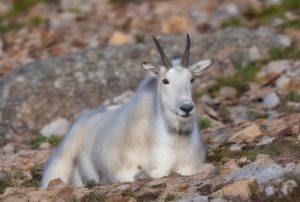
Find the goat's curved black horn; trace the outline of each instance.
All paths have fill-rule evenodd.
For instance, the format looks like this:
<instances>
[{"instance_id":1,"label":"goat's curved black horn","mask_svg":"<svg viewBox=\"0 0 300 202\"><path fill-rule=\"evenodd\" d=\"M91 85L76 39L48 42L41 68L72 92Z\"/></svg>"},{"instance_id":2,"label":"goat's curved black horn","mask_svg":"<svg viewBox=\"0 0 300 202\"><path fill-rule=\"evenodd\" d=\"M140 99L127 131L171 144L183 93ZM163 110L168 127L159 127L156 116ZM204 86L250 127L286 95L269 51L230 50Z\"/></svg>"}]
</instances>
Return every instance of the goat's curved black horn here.
<instances>
[{"instance_id":1,"label":"goat's curved black horn","mask_svg":"<svg viewBox=\"0 0 300 202\"><path fill-rule=\"evenodd\" d=\"M188 67L189 58L190 50L190 38L188 34L187 35L187 40L185 49L183 58L181 62L181 65L184 67Z\"/></svg>"},{"instance_id":2,"label":"goat's curved black horn","mask_svg":"<svg viewBox=\"0 0 300 202\"><path fill-rule=\"evenodd\" d=\"M155 43L159 53L161 57L163 63L166 67L170 68L172 67L172 63L170 61L167 57L161 46L158 41L155 37L152 37Z\"/></svg>"}]
</instances>

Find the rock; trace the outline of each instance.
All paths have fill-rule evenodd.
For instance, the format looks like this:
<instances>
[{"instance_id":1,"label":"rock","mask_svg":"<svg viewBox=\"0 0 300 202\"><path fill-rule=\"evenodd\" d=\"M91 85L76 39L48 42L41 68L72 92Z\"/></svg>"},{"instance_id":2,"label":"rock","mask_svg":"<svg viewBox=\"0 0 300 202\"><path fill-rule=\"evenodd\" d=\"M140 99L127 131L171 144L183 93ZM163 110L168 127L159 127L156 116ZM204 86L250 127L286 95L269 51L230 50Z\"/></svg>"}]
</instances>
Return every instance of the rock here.
<instances>
[{"instance_id":1,"label":"rock","mask_svg":"<svg viewBox=\"0 0 300 202\"><path fill-rule=\"evenodd\" d=\"M237 98L237 93L236 89L232 87L225 86L221 88L219 92L219 96L223 99L225 99L236 100Z\"/></svg>"},{"instance_id":2,"label":"rock","mask_svg":"<svg viewBox=\"0 0 300 202\"><path fill-rule=\"evenodd\" d=\"M276 88L281 89L283 89L287 87L287 86L291 81L292 80L288 77L283 75L284 76L281 76L278 80L277 78L275 85L276 83Z\"/></svg>"},{"instance_id":3,"label":"rock","mask_svg":"<svg viewBox=\"0 0 300 202\"><path fill-rule=\"evenodd\" d=\"M187 183L179 183L181 184L177 185L177 188L180 190L186 190L189 186L189 184Z\"/></svg>"},{"instance_id":4,"label":"rock","mask_svg":"<svg viewBox=\"0 0 300 202\"><path fill-rule=\"evenodd\" d=\"M269 62L265 68L262 70L268 74L281 74L286 71L292 67L291 60L279 60L277 61L273 61Z\"/></svg>"},{"instance_id":5,"label":"rock","mask_svg":"<svg viewBox=\"0 0 300 202\"><path fill-rule=\"evenodd\" d=\"M214 193L213 194L214 197L223 197L227 196L232 197L240 197L245 200L249 198L249 187L248 189L249 183L253 183L253 179L249 179L245 180L240 180L236 181L231 184L225 186L218 191Z\"/></svg>"},{"instance_id":6,"label":"rock","mask_svg":"<svg viewBox=\"0 0 300 202\"><path fill-rule=\"evenodd\" d=\"M271 109L277 107L280 103L280 99L276 93L274 92L271 93L267 95L263 98L263 106L266 108Z\"/></svg>"},{"instance_id":7,"label":"rock","mask_svg":"<svg viewBox=\"0 0 300 202\"><path fill-rule=\"evenodd\" d=\"M300 163L297 163L294 170L294 174L300 176Z\"/></svg>"},{"instance_id":8,"label":"rock","mask_svg":"<svg viewBox=\"0 0 300 202\"><path fill-rule=\"evenodd\" d=\"M230 142L236 141L237 139L241 139L247 142L251 142L262 135L262 133L258 125L256 124L252 124L244 129L232 135L229 139Z\"/></svg>"},{"instance_id":9,"label":"rock","mask_svg":"<svg viewBox=\"0 0 300 202\"><path fill-rule=\"evenodd\" d=\"M249 50L249 60L254 62L257 61L261 60L262 58L262 56L257 46L252 46Z\"/></svg>"},{"instance_id":10,"label":"rock","mask_svg":"<svg viewBox=\"0 0 300 202\"><path fill-rule=\"evenodd\" d=\"M267 196L271 196L275 194L275 192L274 187L270 186L269 186L265 188L265 193Z\"/></svg>"},{"instance_id":11,"label":"rock","mask_svg":"<svg viewBox=\"0 0 300 202\"><path fill-rule=\"evenodd\" d=\"M33 134L38 134L40 129L58 117L64 117L68 120L74 120L84 110L92 108L99 107L105 100L109 100L118 95L129 90L135 90L138 84L146 75L140 66L142 62L151 60L152 63L160 64L160 58L151 40L141 44L132 44L121 46L112 46L105 48L100 48L86 49L50 59L33 62L19 68L0 81L0 120L5 120L0 122L0 135L2 140L4 137L11 138L18 136L26 138ZM217 76L221 76L221 72L226 73L231 72L234 67L233 62L249 63L249 55L247 47L257 46L262 53L267 52L272 47L282 47L277 40L277 34L270 30L250 30L243 28L229 28L211 33L191 36L192 41L190 59L191 64L199 60L199 56L204 57L209 57L214 56L215 64L213 68L209 68L201 78L201 83L204 84L211 82L211 75ZM168 56L172 59L184 50L178 49L185 46L185 40L180 36L171 36L159 38L163 45L168 48ZM83 81L74 76L76 72L81 72L85 79L85 83L79 83ZM240 55L236 58L234 55Z\"/></svg>"},{"instance_id":12,"label":"rock","mask_svg":"<svg viewBox=\"0 0 300 202\"><path fill-rule=\"evenodd\" d=\"M256 156L255 163L258 164L265 165L269 165L274 163L274 160L272 159L271 158L269 155L265 154L259 154Z\"/></svg>"},{"instance_id":13,"label":"rock","mask_svg":"<svg viewBox=\"0 0 300 202\"><path fill-rule=\"evenodd\" d=\"M51 18L50 21L50 26L55 29L60 29L68 27L75 20L76 16L74 13L67 12L63 12L55 18Z\"/></svg>"},{"instance_id":14,"label":"rock","mask_svg":"<svg viewBox=\"0 0 300 202\"><path fill-rule=\"evenodd\" d=\"M248 112L249 108L244 106L237 106L235 107L229 107L230 117L231 120L236 124L238 124L249 120L248 116Z\"/></svg>"},{"instance_id":15,"label":"rock","mask_svg":"<svg viewBox=\"0 0 300 202\"><path fill-rule=\"evenodd\" d=\"M124 45L132 42L132 40L131 36L128 35L124 33L117 31L113 33L109 41L109 44L114 45Z\"/></svg>"},{"instance_id":16,"label":"rock","mask_svg":"<svg viewBox=\"0 0 300 202\"><path fill-rule=\"evenodd\" d=\"M49 137L55 135L63 136L67 131L69 127L70 124L69 123L66 119L60 117L56 119L56 120L45 126L41 129L40 134L41 134L46 137Z\"/></svg>"},{"instance_id":17,"label":"rock","mask_svg":"<svg viewBox=\"0 0 300 202\"><path fill-rule=\"evenodd\" d=\"M224 178L224 182L226 183L234 181L248 179L252 178L256 179L257 182L261 183L276 179L280 177L284 174L284 170L283 169L280 165L274 164L269 165L265 165L254 163L242 167L239 171L234 172Z\"/></svg>"},{"instance_id":18,"label":"rock","mask_svg":"<svg viewBox=\"0 0 300 202\"><path fill-rule=\"evenodd\" d=\"M191 31L191 26L190 21L187 17L183 16L171 16L164 20L163 19L162 26L162 31L165 33L170 34L187 33Z\"/></svg>"},{"instance_id":19,"label":"rock","mask_svg":"<svg viewBox=\"0 0 300 202\"><path fill-rule=\"evenodd\" d=\"M209 176L211 174L215 172L216 168L212 163L204 163L204 165L203 163L197 171L197 175L205 176Z\"/></svg>"},{"instance_id":20,"label":"rock","mask_svg":"<svg viewBox=\"0 0 300 202\"><path fill-rule=\"evenodd\" d=\"M278 40L279 44L280 44L284 47L290 47L292 44L292 40L288 37L283 35L279 35L278 38Z\"/></svg>"},{"instance_id":21,"label":"rock","mask_svg":"<svg viewBox=\"0 0 300 202\"><path fill-rule=\"evenodd\" d=\"M16 151L14 144L6 144L3 148L4 154L9 155L14 154Z\"/></svg>"},{"instance_id":22,"label":"rock","mask_svg":"<svg viewBox=\"0 0 300 202\"><path fill-rule=\"evenodd\" d=\"M210 202L227 202L227 200L220 198L214 198L216 199L211 199Z\"/></svg>"},{"instance_id":23,"label":"rock","mask_svg":"<svg viewBox=\"0 0 300 202\"><path fill-rule=\"evenodd\" d=\"M183 197L177 200L174 201L178 202L209 202L208 197L206 196L190 196L186 197ZM167 201L166 199L165 201Z\"/></svg>"},{"instance_id":24,"label":"rock","mask_svg":"<svg viewBox=\"0 0 300 202\"><path fill-rule=\"evenodd\" d=\"M284 168L284 172L287 173L293 173L295 171L296 165L295 163L291 163L287 164Z\"/></svg>"},{"instance_id":25,"label":"rock","mask_svg":"<svg viewBox=\"0 0 300 202\"><path fill-rule=\"evenodd\" d=\"M242 167L243 166L249 164L251 161L245 157L243 157L237 160L238 165Z\"/></svg>"},{"instance_id":26,"label":"rock","mask_svg":"<svg viewBox=\"0 0 300 202\"><path fill-rule=\"evenodd\" d=\"M47 150L51 149L51 144L48 142L43 142L39 147L40 150Z\"/></svg>"},{"instance_id":27,"label":"rock","mask_svg":"<svg viewBox=\"0 0 300 202\"><path fill-rule=\"evenodd\" d=\"M270 144L272 143L275 138L276 140L276 137L273 137L263 136L256 145L256 146L260 146Z\"/></svg>"},{"instance_id":28,"label":"rock","mask_svg":"<svg viewBox=\"0 0 300 202\"><path fill-rule=\"evenodd\" d=\"M0 39L0 59L2 57L4 53L3 46L3 42L1 38Z\"/></svg>"},{"instance_id":29,"label":"rock","mask_svg":"<svg viewBox=\"0 0 300 202\"><path fill-rule=\"evenodd\" d=\"M298 186L297 185L297 183L293 180L289 180L285 182L284 182L282 186L281 191L284 195L288 195L288 192L289 194L292 190L293 192L294 187Z\"/></svg>"},{"instance_id":30,"label":"rock","mask_svg":"<svg viewBox=\"0 0 300 202\"><path fill-rule=\"evenodd\" d=\"M237 144L232 145L230 147L230 151L234 152L235 151L241 151L242 149L241 150L241 145Z\"/></svg>"}]
</instances>

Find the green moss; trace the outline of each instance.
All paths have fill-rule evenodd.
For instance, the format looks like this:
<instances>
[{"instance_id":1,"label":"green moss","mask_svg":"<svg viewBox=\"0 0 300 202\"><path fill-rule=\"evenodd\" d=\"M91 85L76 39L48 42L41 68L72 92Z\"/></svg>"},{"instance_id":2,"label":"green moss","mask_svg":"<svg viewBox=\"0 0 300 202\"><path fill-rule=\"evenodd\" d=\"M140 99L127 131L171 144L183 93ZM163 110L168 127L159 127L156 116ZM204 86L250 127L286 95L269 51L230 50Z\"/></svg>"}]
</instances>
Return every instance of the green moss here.
<instances>
[{"instance_id":1,"label":"green moss","mask_svg":"<svg viewBox=\"0 0 300 202\"><path fill-rule=\"evenodd\" d=\"M249 116L251 120L264 119L268 117L267 114L262 112L258 110L249 110Z\"/></svg>"},{"instance_id":2,"label":"green moss","mask_svg":"<svg viewBox=\"0 0 300 202\"><path fill-rule=\"evenodd\" d=\"M76 7L73 7L69 9L69 11L75 14L80 14L81 12L80 8Z\"/></svg>"},{"instance_id":3,"label":"green moss","mask_svg":"<svg viewBox=\"0 0 300 202\"><path fill-rule=\"evenodd\" d=\"M296 59L294 60L300 59L300 49L294 46L293 47L285 48L273 48L269 49L269 53L270 57L272 60L287 59Z\"/></svg>"},{"instance_id":4,"label":"green moss","mask_svg":"<svg viewBox=\"0 0 300 202\"><path fill-rule=\"evenodd\" d=\"M206 118L201 118L199 121L199 127L202 129L206 129L210 127L211 127L211 123L210 119Z\"/></svg>"},{"instance_id":5,"label":"green moss","mask_svg":"<svg viewBox=\"0 0 300 202\"><path fill-rule=\"evenodd\" d=\"M137 34L136 33L135 38L136 43L144 43L145 41L145 36L142 34Z\"/></svg>"},{"instance_id":6,"label":"green moss","mask_svg":"<svg viewBox=\"0 0 300 202\"><path fill-rule=\"evenodd\" d=\"M59 144L62 139L62 137L53 135L54 136L52 136L48 138L42 135L37 136L36 138L31 141L31 145L33 149L38 149L42 143L47 142L48 142L54 147L55 147Z\"/></svg>"}]
</instances>

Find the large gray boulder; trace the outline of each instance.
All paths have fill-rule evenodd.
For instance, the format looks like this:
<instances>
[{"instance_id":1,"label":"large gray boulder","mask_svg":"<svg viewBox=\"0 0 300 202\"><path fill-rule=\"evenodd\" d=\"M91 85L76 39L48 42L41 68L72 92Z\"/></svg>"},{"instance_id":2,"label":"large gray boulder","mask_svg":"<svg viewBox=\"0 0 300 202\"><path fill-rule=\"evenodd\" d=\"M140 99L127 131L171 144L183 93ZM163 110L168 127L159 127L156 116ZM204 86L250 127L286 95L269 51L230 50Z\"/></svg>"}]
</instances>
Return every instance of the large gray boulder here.
<instances>
[{"instance_id":1,"label":"large gray boulder","mask_svg":"<svg viewBox=\"0 0 300 202\"><path fill-rule=\"evenodd\" d=\"M41 128L51 122L57 117L63 117L72 122L81 111L87 109L101 105L105 101L127 90L135 89L145 74L139 65L144 61L159 63L159 57L151 40L147 44L130 45L119 47L111 47L100 49L88 49L51 59L30 63L20 68L0 81L0 139L6 138L10 139L14 137L27 137L30 135L38 135ZM192 36L191 63L201 58L210 57L215 60L214 66L209 69L206 75L217 75L224 74L232 68L234 63L239 63L246 64L250 61L249 52L250 48L254 46L258 48L263 59L268 57L268 49L271 47L280 47L286 45L279 40L281 37L264 28L257 30L252 30L231 28L214 33L200 36ZM182 55L185 44L185 36L168 36L161 39L168 55L173 59ZM212 77L207 76L203 77L202 82L206 82Z\"/></svg>"}]
</instances>

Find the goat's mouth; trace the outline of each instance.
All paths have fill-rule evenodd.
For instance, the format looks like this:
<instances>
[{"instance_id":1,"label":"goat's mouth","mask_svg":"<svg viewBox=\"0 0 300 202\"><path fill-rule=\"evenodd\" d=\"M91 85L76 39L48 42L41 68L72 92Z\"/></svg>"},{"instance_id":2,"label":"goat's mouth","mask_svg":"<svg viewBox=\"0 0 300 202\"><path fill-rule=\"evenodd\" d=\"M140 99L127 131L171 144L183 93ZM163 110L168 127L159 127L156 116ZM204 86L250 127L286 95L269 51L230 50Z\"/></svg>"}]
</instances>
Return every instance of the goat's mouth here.
<instances>
[{"instance_id":1,"label":"goat's mouth","mask_svg":"<svg viewBox=\"0 0 300 202\"><path fill-rule=\"evenodd\" d=\"M179 117L186 118L193 116L192 115L191 113L183 113L185 114L181 113L176 113Z\"/></svg>"}]
</instances>

